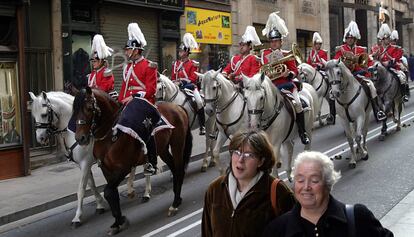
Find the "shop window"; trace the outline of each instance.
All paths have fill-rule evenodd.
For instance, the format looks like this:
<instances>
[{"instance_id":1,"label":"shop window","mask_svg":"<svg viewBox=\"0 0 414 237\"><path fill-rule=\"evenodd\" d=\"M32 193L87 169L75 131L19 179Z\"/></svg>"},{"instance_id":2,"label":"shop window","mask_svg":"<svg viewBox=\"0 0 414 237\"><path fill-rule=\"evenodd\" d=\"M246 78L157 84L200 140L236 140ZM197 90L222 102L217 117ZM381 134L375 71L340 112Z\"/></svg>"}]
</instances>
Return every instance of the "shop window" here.
<instances>
[{"instance_id":1,"label":"shop window","mask_svg":"<svg viewBox=\"0 0 414 237\"><path fill-rule=\"evenodd\" d=\"M0 48L0 51L8 51L13 50L13 51L17 50L16 45L17 34L16 31L17 29L15 20L13 17L1 16L0 17L0 46L7 46L4 48Z\"/></svg>"},{"instance_id":2,"label":"shop window","mask_svg":"<svg viewBox=\"0 0 414 237\"><path fill-rule=\"evenodd\" d=\"M89 61L89 56L91 49L91 35L87 34L78 34L74 33L72 36L72 50L73 68L73 72L72 85L78 88L85 87L87 84L87 76L91 71L91 67Z\"/></svg>"},{"instance_id":3,"label":"shop window","mask_svg":"<svg viewBox=\"0 0 414 237\"><path fill-rule=\"evenodd\" d=\"M220 68L223 68L228 64L230 56L229 53L229 46L225 45L209 44L201 44L199 53L192 53L189 57L200 62L200 72L204 73L205 72L212 69L216 70Z\"/></svg>"},{"instance_id":4,"label":"shop window","mask_svg":"<svg viewBox=\"0 0 414 237\"><path fill-rule=\"evenodd\" d=\"M172 63L176 60L177 50L177 45L176 41L165 41L163 42L162 53L162 61L164 69L163 68L163 73L169 77L171 76L172 70ZM164 71L165 69L165 73Z\"/></svg>"},{"instance_id":5,"label":"shop window","mask_svg":"<svg viewBox=\"0 0 414 237\"><path fill-rule=\"evenodd\" d=\"M21 144L21 121L18 91L17 70L16 63L12 62L0 62L0 125L0 148L2 148L13 145L17 145Z\"/></svg>"}]
</instances>

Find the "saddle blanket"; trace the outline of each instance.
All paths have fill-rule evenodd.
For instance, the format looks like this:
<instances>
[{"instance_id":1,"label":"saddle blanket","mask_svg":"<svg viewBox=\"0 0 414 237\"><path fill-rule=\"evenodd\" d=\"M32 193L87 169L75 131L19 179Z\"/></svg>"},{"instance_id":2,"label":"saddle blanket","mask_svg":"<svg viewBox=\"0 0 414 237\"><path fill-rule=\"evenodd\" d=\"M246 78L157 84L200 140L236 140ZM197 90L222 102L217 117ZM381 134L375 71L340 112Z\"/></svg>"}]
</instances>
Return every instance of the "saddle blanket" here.
<instances>
[{"instance_id":1,"label":"saddle blanket","mask_svg":"<svg viewBox=\"0 0 414 237\"><path fill-rule=\"evenodd\" d=\"M72 116L69 121L67 128L68 130L74 133L76 132L76 119L72 114Z\"/></svg>"},{"instance_id":2,"label":"saddle blanket","mask_svg":"<svg viewBox=\"0 0 414 237\"><path fill-rule=\"evenodd\" d=\"M145 145L149 138L157 132L163 129L173 129L174 127L162 116L160 114L156 107L149 102L145 99L141 98L135 98L129 102L122 111L117 123L113 128L113 134L116 135L119 130L131 136L136 139L142 143L143 147L144 154L148 153Z\"/></svg>"}]
</instances>

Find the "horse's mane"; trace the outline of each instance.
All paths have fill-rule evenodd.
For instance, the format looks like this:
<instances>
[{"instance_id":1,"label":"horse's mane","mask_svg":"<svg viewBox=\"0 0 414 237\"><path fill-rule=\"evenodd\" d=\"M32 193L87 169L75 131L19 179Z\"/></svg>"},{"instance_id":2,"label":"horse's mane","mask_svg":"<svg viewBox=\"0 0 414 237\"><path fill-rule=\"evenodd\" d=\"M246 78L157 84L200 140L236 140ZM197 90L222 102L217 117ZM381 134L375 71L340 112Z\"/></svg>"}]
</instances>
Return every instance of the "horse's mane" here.
<instances>
[{"instance_id":1,"label":"horse's mane","mask_svg":"<svg viewBox=\"0 0 414 237\"><path fill-rule=\"evenodd\" d=\"M87 96L87 90L89 89L84 88L79 91L75 97L73 104L73 116L77 116L80 111L85 104L85 100ZM108 101L108 103L112 106L118 105L117 103L109 94L102 90L98 89L91 89L93 94L95 97L98 103Z\"/></svg>"},{"instance_id":2,"label":"horse's mane","mask_svg":"<svg viewBox=\"0 0 414 237\"><path fill-rule=\"evenodd\" d=\"M72 106L74 98L73 96L64 92L58 91L52 91L46 93L48 100L49 100L54 111L59 111L59 109L62 109L60 105L63 104L69 109L72 109ZM37 100L33 100L32 108L32 112L39 111L43 106L40 99L35 99ZM42 98L42 94L41 96L36 98Z\"/></svg>"},{"instance_id":3,"label":"horse's mane","mask_svg":"<svg viewBox=\"0 0 414 237\"><path fill-rule=\"evenodd\" d=\"M175 87L175 85L172 80L171 80L166 76L162 74L160 74L158 79L159 81L164 83L165 84L167 85L165 86L171 87Z\"/></svg>"},{"instance_id":4,"label":"horse's mane","mask_svg":"<svg viewBox=\"0 0 414 237\"><path fill-rule=\"evenodd\" d=\"M233 87L234 85L230 80L226 79L222 73L220 71L215 78L220 84ZM214 75L217 72L213 70L210 70L205 73L204 78L208 77L210 80L213 79Z\"/></svg>"},{"instance_id":5,"label":"horse's mane","mask_svg":"<svg viewBox=\"0 0 414 237\"><path fill-rule=\"evenodd\" d=\"M86 89L81 89L76 95L74 99L73 106L73 116L77 116L77 115L84 105L85 104L85 100L87 95L86 93Z\"/></svg>"}]
</instances>

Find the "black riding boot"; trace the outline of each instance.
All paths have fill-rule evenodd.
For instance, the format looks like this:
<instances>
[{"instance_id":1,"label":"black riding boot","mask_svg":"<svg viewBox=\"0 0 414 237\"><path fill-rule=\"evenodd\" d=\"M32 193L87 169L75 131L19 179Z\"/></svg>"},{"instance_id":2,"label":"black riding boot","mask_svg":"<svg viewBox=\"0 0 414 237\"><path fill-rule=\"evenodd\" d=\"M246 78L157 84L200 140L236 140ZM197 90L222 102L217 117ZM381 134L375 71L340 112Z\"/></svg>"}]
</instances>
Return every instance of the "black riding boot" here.
<instances>
[{"instance_id":1,"label":"black riding boot","mask_svg":"<svg viewBox=\"0 0 414 237\"><path fill-rule=\"evenodd\" d=\"M199 135L205 135L205 115L204 108L202 108L198 110L197 114L199 126Z\"/></svg>"},{"instance_id":2,"label":"black riding boot","mask_svg":"<svg viewBox=\"0 0 414 237\"><path fill-rule=\"evenodd\" d=\"M373 110L374 115L377 121L381 121L386 119L387 118L386 115L380 108L378 100L378 97L374 97L376 98L371 99L371 103Z\"/></svg>"},{"instance_id":3,"label":"black riding boot","mask_svg":"<svg viewBox=\"0 0 414 237\"><path fill-rule=\"evenodd\" d=\"M296 114L296 121L298 128L299 138L300 136L301 142L305 145L306 145L310 143L310 140L308 135L306 131L305 130L305 126L304 113L303 111L301 112Z\"/></svg>"},{"instance_id":4,"label":"black riding boot","mask_svg":"<svg viewBox=\"0 0 414 237\"><path fill-rule=\"evenodd\" d=\"M329 99L328 99L330 114L328 116L326 120L328 125L334 125L335 123L336 113L335 100Z\"/></svg>"},{"instance_id":5,"label":"black riding boot","mask_svg":"<svg viewBox=\"0 0 414 237\"><path fill-rule=\"evenodd\" d=\"M144 175L152 175L156 174L157 168L157 153L155 140L154 136L150 136L150 138L147 143L146 145L147 149L147 155L149 163L148 162L145 166Z\"/></svg>"},{"instance_id":6,"label":"black riding boot","mask_svg":"<svg viewBox=\"0 0 414 237\"><path fill-rule=\"evenodd\" d=\"M409 102L408 101L410 97L410 90L409 85L407 82L404 86L404 93L405 91L404 95L405 93L404 100L405 102Z\"/></svg>"}]
</instances>

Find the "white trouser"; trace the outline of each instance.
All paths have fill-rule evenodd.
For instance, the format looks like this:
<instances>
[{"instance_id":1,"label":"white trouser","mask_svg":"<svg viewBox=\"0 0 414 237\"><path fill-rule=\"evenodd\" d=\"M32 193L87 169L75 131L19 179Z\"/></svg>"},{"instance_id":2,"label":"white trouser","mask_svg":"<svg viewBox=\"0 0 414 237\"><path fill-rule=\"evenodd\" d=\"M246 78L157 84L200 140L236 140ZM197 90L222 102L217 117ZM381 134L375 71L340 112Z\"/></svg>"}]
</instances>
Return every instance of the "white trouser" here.
<instances>
[{"instance_id":1,"label":"white trouser","mask_svg":"<svg viewBox=\"0 0 414 237\"><path fill-rule=\"evenodd\" d=\"M298 91L296 89L291 92L287 90L282 89L282 92L286 94L287 94L287 96L293 99L292 102L296 113L300 113L303 112L302 104L299 97Z\"/></svg>"},{"instance_id":2,"label":"white trouser","mask_svg":"<svg viewBox=\"0 0 414 237\"><path fill-rule=\"evenodd\" d=\"M374 100L375 97L377 97L377 92L375 87L372 81L368 79L363 79L366 83L368 86L370 90L371 96Z\"/></svg>"},{"instance_id":3,"label":"white trouser","mask_svg":"<svg viewBox=\"0 0 414 237\"><path fill-rule=\"evenodd\" d=\"M194 97L197 107L198 110L204 107L204 103L202 98L197 88L195 88L193 92Z\"/></svg>"},{"instance_id":4,"label":"white trouser","mask_svg":"<svg viewBox=\"0 0 414 237\"><path fill-rule=\"evenodd\" d=\"M402 70L399 70L392 68L389 69L391 70L395 73L396 73L399 80L402 85L406 84L407 82L407 78L405 74Z\"/></svg>"}]
</instances>

